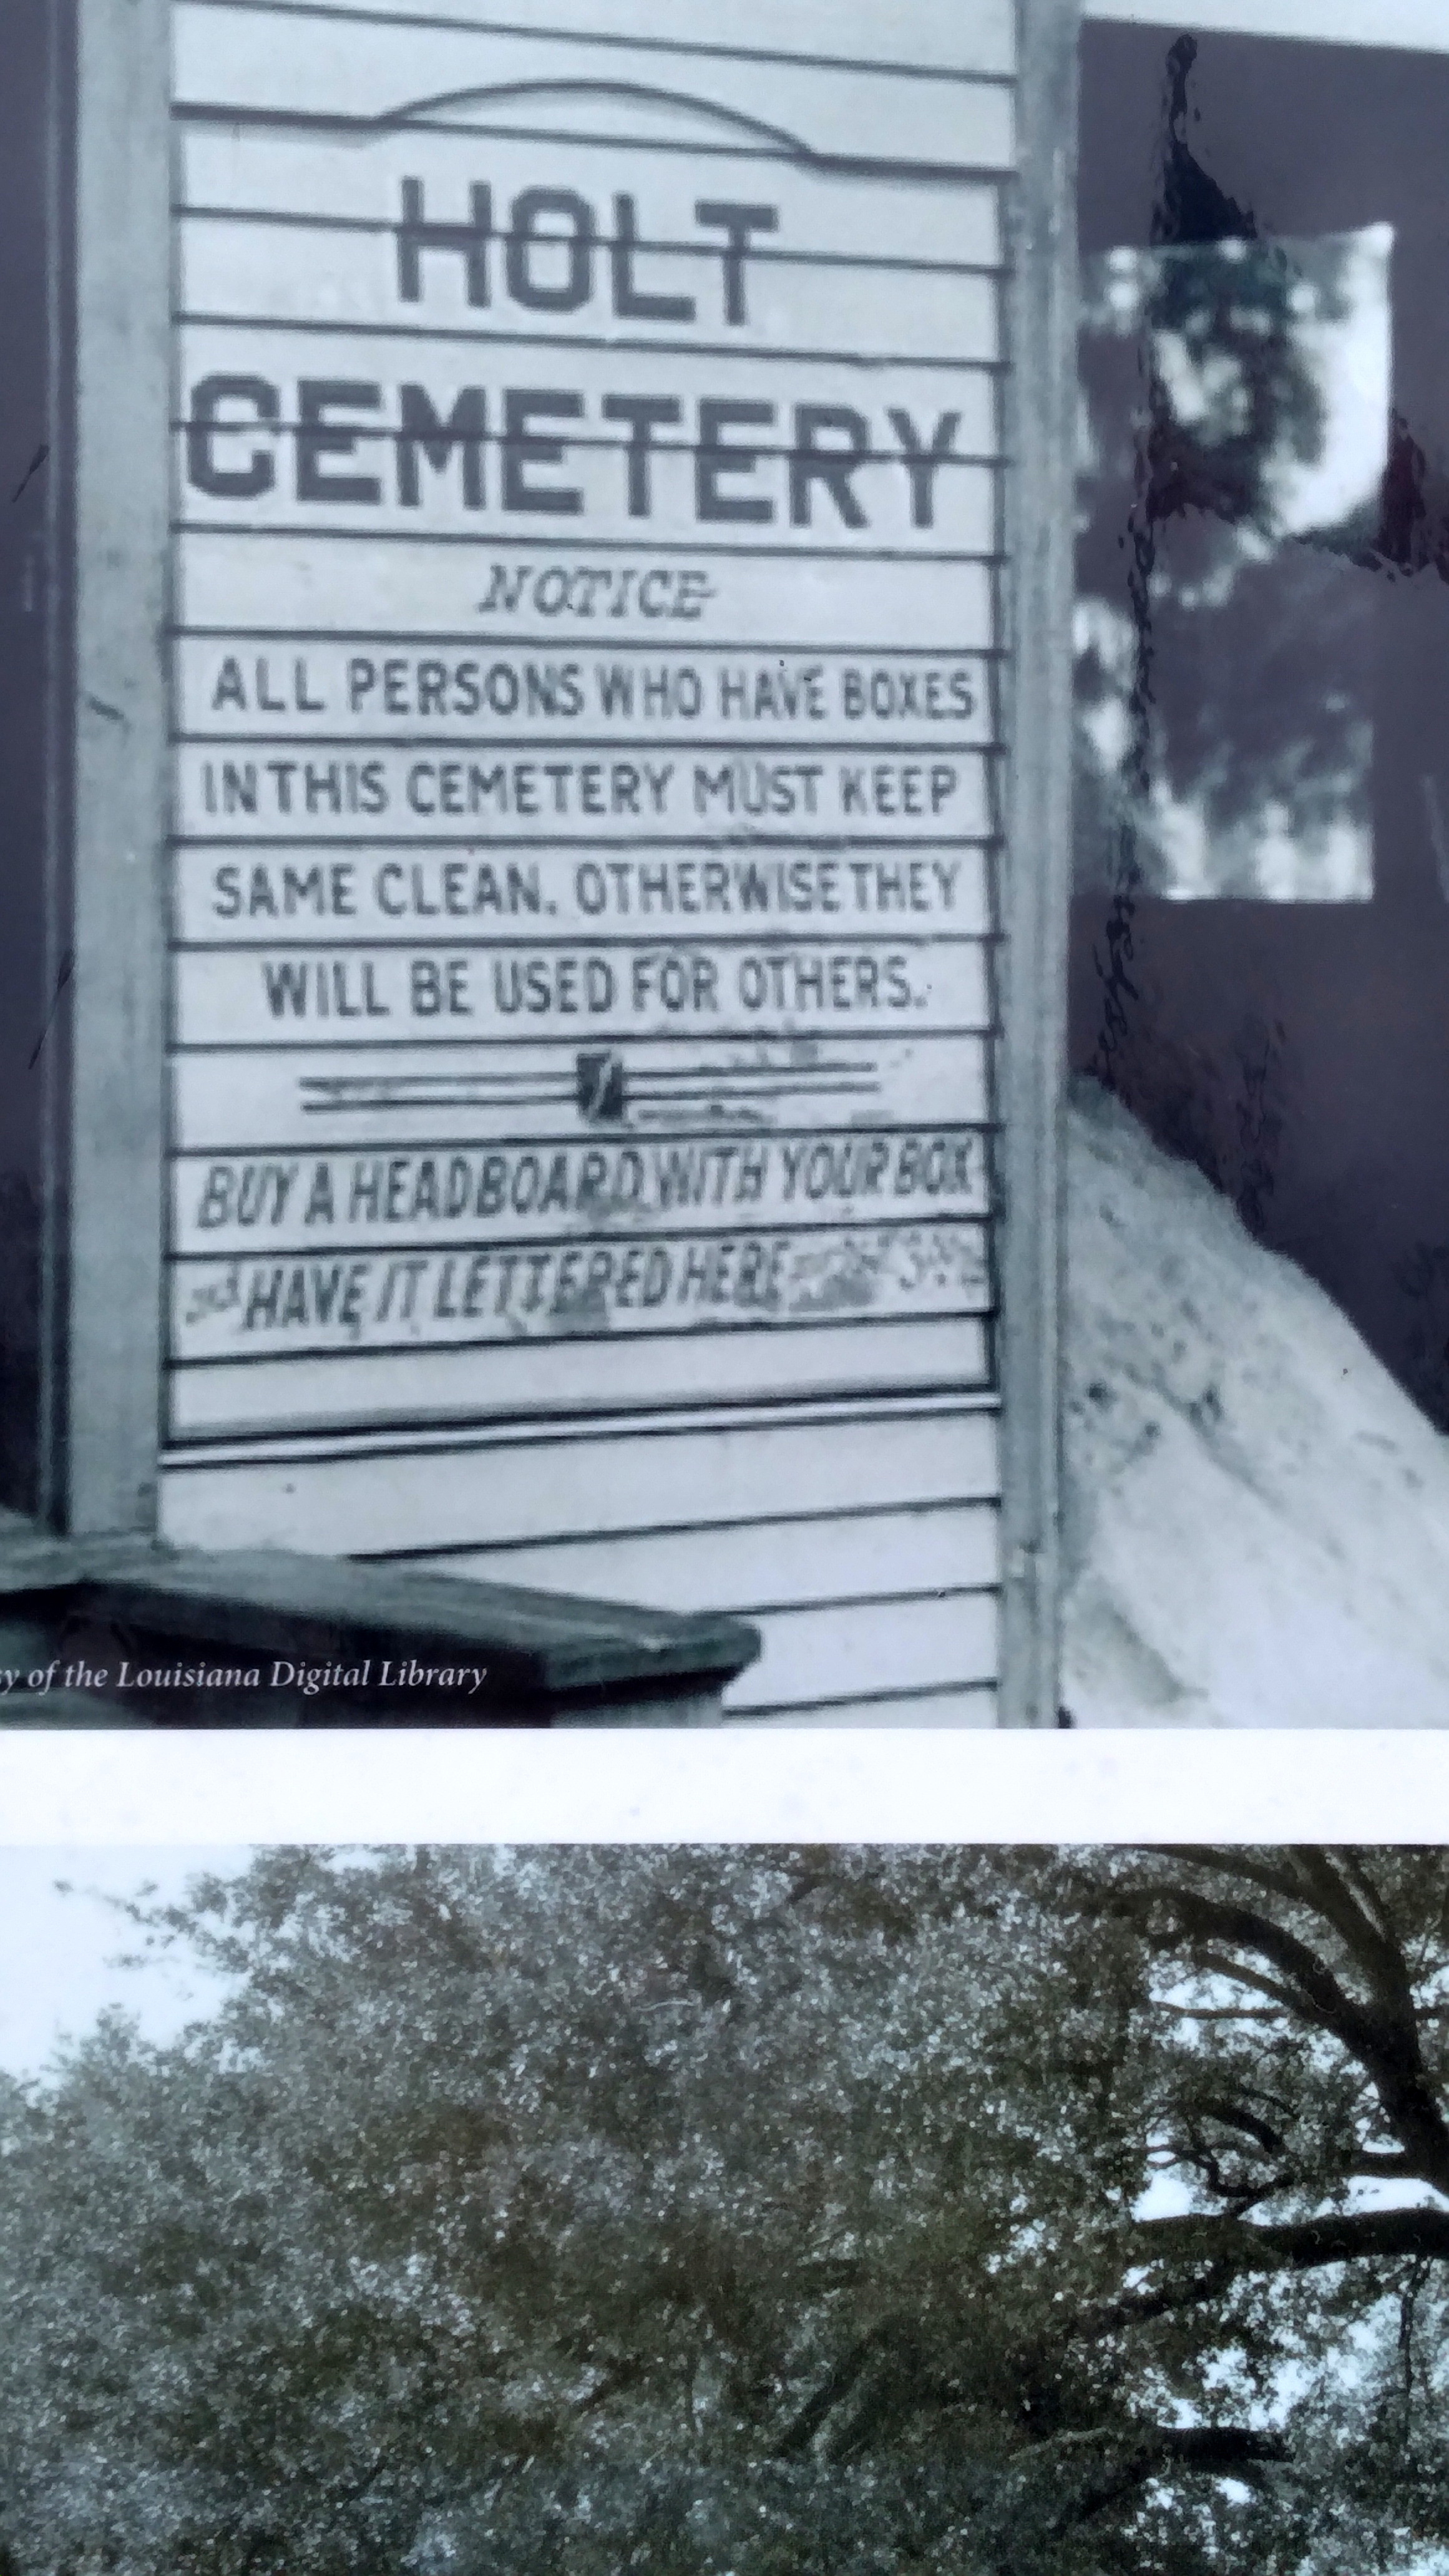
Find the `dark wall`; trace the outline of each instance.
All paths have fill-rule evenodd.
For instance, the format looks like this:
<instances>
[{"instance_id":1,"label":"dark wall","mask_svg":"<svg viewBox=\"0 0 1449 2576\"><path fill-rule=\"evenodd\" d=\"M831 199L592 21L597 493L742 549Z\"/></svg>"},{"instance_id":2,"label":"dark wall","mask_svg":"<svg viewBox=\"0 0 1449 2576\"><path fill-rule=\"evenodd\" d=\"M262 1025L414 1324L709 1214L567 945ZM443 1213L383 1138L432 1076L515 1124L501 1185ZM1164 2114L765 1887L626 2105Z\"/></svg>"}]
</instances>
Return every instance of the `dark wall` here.
<instances>
[{"instance_id":1,"label":"dark wall","mask_svg":"<svg viewBox=\"0 0 1449 2576\"><path fill-rule=\"evenodd\" d=\"M47 51L61 13L51 0L4 0L3 70L0 74L0 1504L30 1511L37 1505L41 1253L45 1188L42 1161L46 1031L53 972L46 959L48 639L54 630L51 594L57 551L51 517L58 462L53 450L47 326L50 121Z\"/></svg>"},{"instance_id":2,"label":"dark wall","mask_svg":"<svg viewBox=\"0 0 1449 2576\"><path fill-rule=\"evenodd\" d=\"M1398 1376L1449 1426L1449 904L1438 878L1426 778L1449 826L1449 113L1449 58L1212 35L1199 38L1178 135L1196 165L1267 234L1310 234L1393 223L1394 405L1401 418L1378 567L1359 576L1375 587L1374 901L1344 907L1134 900L1111 921L1109 897L1080 898L1073 911L1072 1062L1103 1071L1164 1142L1196 1159L1237 1202L1255 1231L1316 1274ZM1083 252L1170 235L1183 203L1181 154L1174 165L1167 119L1168 56L1182 25L1155 28L1092 26L1084 30L1080 210ZM1115 934L1120 956L1115 1033L1104 988Z\"/></svg>"}]
</instances>

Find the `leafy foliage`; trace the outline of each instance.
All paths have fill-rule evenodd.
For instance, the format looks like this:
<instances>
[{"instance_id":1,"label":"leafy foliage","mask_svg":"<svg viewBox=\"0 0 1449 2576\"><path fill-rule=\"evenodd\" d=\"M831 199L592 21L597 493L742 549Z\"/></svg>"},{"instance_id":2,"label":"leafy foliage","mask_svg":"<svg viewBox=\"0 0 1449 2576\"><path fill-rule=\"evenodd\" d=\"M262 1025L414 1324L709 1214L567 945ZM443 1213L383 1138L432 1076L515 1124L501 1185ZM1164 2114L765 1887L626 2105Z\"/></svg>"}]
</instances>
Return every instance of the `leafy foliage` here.
<instances>
[{"instance_id":1,"label":"leafy foliage","mask_svg":"<svg viewBox=\"0 0 1449 2576\"><path fill-rule=\"evenodd\" d=\"M427 1850L354 1855L281 1850L148 1926L205 1953L231 1982L219 2015L161 2051L108 2022L47 2082L0 2098L0 2501L20 2576L322 2576L416 2569L419 2576L860 2576L895 2567L1007 2576L1164 2576L1392 2569L1449 2536L1449 2452L1442 2431L1449 2276L1449 1862L1442 1854Z\"/></svg>"}]
</instances>

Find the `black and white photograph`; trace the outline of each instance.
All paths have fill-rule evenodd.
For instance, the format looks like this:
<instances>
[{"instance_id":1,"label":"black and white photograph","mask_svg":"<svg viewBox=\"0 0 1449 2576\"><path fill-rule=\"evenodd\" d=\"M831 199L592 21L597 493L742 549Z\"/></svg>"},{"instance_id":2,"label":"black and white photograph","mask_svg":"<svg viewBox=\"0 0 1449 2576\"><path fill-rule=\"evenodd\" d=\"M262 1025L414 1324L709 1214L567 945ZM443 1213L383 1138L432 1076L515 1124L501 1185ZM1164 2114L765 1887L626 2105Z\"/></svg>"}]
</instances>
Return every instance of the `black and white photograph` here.
<instances>
[{"instance_id":1,"label":"black and white photograph","mask_svg":"<svg viewBox=\"0 0 1449 2576\"><path fill-rule=\"evenodd\" d=\"M513 12L424 0L13 0L9 607L3 642L10 994L4 1351L2 1721L32 1725L1056 1723L1057 1117L1070 863L1071 128L1076 29L1067 1L912 0L903 8L747 1L723 29L669 0L525 0Z\"/></svg>"},{"instance_id":2,"label":"black and white photograph","mask_svg":"<svg viewBox=\"0 0 1449 2576\"><path fill-rule=\"evenodd\" d=\"M1449 941L1449 779L1441 749L1449 580L1449 24L1437 0L1208 0L1189 25L1127 0L745 0L723 21L681 0L8 0L0 280L4 325L0 780L5 911L0 1249L0 1728L1437 1728L1449 1723L1449 1217L1442 1138Z\"/></svg>"}]
</instances>

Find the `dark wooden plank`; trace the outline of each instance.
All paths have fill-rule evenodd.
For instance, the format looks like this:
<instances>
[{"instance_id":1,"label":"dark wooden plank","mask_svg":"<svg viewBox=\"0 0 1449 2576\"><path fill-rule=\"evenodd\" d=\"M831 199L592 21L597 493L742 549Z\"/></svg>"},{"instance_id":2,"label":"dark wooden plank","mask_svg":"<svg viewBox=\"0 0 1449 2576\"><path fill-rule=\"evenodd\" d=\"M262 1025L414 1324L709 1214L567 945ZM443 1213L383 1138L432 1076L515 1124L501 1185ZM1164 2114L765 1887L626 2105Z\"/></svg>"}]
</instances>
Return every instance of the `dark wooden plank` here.
<instances>
[{"instance_id":1,"label":"dark wooden plank","mask_svg":"<svg viewBox=\"0 0 1449 2576\"><path fill-rule=\"evenodd\" d=\"M520 1706L607 1697L639 1703L675 1682L694 1696L720 1689L758 1656L760 1639L751 1623L721 1611L683 1614L417 1569L365 1566L269 1549L231 1555L167 1550L143 1540L43 1538L8 1514L0 1531L0 1601L10 1630L29 1623L42 1664L51 1652L64 1665L70 1628L116 1629L122 1649L131 1637L145 1642L144 1662L163 1646L169 1655L345 1663L384 1656L455 1665L465 1656L486 1664L489 1686L479 1716L485 1722ZM0 1725L21 1709L7 1687L0 1696ZM330 1712L334 1721L348 1712L341 1700ZM256 1714L266 1724L264 1692Z\"/></svg>"}]
</instances>

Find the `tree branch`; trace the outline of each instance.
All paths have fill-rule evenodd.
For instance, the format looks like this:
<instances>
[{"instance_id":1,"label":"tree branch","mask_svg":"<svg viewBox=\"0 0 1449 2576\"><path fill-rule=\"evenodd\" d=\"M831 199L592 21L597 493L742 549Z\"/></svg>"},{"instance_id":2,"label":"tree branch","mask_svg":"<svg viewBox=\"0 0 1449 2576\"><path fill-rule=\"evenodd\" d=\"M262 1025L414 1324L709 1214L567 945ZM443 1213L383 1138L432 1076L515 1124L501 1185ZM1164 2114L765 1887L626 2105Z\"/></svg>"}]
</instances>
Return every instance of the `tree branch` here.
<instances>
[{"instance_id":1,"label":"tree branch","mask_svg":"<svg viewBox=\"0 0 1449 2576\"><path fill-rule=\"evenodd\" d=\"M1282 2435L1241 2426L1155 2426L1143 2427L1126 2447L1102 2461L1056 2524L1062 2534L1124 2501L1166 2466L1218 2476L1227 2474L1251 2478L1264 2468L1285 2463L1292 2456ZM1081 2447L1101 2437L1090 2434L1065 2437L1072 2447Z\"/></svg>"},{"instance_id":2,"label":"tree branch","mask_svg":"<svg viewBox=\"0 0 1449 2576\"><path fill-rule=\"evenodd\" d=\"M1211 2251L1216 2265L1232 2274L1283 2267L1302 2271L1340 2262L1417 2256L1449 2262L1449 2210L1421 2208L1334 2213L1303 2221L1251 2225L1213 2216L1175 2216L1139 2221L1138 2235L1162 2242L1177 2236L1184 2251ZM1187 2300L1212 2294L1220 2281L1203 2290L1186 2292ZM1162 2311L1138 2306L1137 2315ZM1148 2259L1162 2259L1155 2251Z\"/></svg>"},{"instance_id":3,"label":"tree branch","mask_svg":"<svg viewBox=\"0 0 1449 2576\"><path fill-rule=\"evenodd\" d=\"M1423 2064L1406 1973L1403 2005L1376 1985L1382 2008L1377 2013L1348 1994L1324 1962L1301 1939L1254 1908L1207 1897L1188 1887L1169 1883L1117 1892L1116 1902L1152 1942L1150 1919L1154 1906L1168 1906L1176 1919L1177 1939L1196 1950L1200 1965L1263 1992L1302 2019L1334 2036L1372 2081L1387 2121L1422 2178L1449 2192L1449 2128ZM1223 1954L1244 1949L1268 1962L1288 1984L1281 1987Z\"/></svg>"},{"instance_id":4,"label":"tree branch","mask_svg":"<svg viewBox=\"0 0 1449 2576\"><path fill-rule=\"evenodd\" d=\"M876 2351L888 2342L895 2328L888 2322L881 2322L856 2341L797 2414L775 2445L775 2456L783 2459L804 2453L834 2407L850 2392Z\"/></svg>"}]
</instances>

